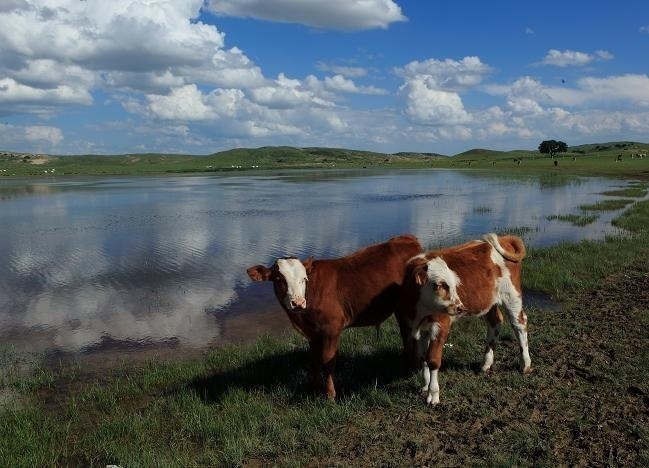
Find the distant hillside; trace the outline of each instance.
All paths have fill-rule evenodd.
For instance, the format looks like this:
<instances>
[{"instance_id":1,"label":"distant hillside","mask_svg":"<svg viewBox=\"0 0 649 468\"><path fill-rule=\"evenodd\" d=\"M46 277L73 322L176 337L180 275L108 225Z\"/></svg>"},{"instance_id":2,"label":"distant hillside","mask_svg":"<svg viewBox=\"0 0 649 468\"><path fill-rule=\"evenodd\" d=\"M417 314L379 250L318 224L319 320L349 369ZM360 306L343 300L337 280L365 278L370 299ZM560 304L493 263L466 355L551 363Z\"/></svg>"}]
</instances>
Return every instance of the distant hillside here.
<instances>
[{"instance_id":1,"label":"distant hillside","mask_svg":"<svg viewBox=\"0 0 649 468\"><path fill-rule=\"evenodd\" d=\"M457 158L473 158L471 159L480 158L489 158L500 157L506 153L502 151L490 150L486 149L476 148L457 154L452 157Z\"/></svg>"},{"instance_id":2,"label":"distant hillside","mask_svg":"<svg viewBox=\"0 0 649 468\"><path fill-rule=\"evenodd\" d=\"M642 158L638 155L649 153L649 144L633 142L610 142L569 147L567 153L561 153L553 159L537 151L523 150L501 151L477 148L449 157L434 153L400 152L390 154L340 148L272 146L256 148L239 148L202 156L194 155L143 153L116 155L81 155L67 156L0 151L0 176L104 175L114 175L176 173L197 173L248 170L316 168L430 168L482 169L487 168L547 171L548 169L593 174L631 174L644 177L648 173L649 158ZM625 164L616 164L622 160Z\"/></svg>"},{"instance_id":3,"label":"distant hillside","mask_svg":"<svg viewBox=\"0 0 649 468\"><path fill-rule=\"evenodd\" d=\"M448 158L448 156L443 154L428 152L398 152L392 154L396 156L411 157L427 158L438 159Z\"/></svg>"},{"instance_id":4,"label":"distant hillside","mask_svg":"<svg viewBox=\"0 0 649 468\"><path fill-rule=\"evenodd\" d=\"M337 148L310 147L302 148L297 147L277 146L279 147L239 148L220 152L204 156L188 155L144 153L139 154L54 156L6 151L0 151L0 175L15 176L27 175L76 174L136 174L159 173L207 172L250 169L314 168L391 167L419 167L429 164L437 158L419 153L408 153L392 154Z\"/></svg>"},{"instance_id":5,"label":"distant hillside","mask_svg":"<svg viewBox=\"0 0 649 468\"><path fill-rule=\"evenodd\" d=\"M568 152L578 153L579 154L604 152L609 151L629 151L642 150L647 151L649 144L645 143L626 141L620 141L614 142L587 144L568 147Z\"/></svg>"}]
</instances>

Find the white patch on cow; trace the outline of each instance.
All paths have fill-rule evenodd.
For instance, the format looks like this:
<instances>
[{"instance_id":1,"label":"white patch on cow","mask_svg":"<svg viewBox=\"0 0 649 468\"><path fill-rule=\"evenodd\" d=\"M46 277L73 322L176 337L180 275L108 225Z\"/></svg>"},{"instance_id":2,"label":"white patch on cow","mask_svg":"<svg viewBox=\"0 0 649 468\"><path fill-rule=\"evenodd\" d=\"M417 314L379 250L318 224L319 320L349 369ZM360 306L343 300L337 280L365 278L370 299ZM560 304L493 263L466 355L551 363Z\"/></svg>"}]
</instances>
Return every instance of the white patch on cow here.
<instances>
[{"instance_id":1,"label":"white patch on cow","mask_svg":"<svg viewBox=\"0 0 649 468\"><path fill-rule=\"evenodd\" d=\"M510 272L503 257L492 244L491 256L491 260L500 268L501 276L498 280L496 290L496 299L494 302L502 306L518 340L521 350L522 368L525 373L531 371L531 360L529 354L529 350L526 324L521 324L518 320L523 308L522 296L512 282Z\"/></svg>"},{"instance_id":2,"label":"white patch on cow","mask_svg":"<svg viewBox=\"0 0 649 468\"><path fill-rule=\"evenodd\" d=\"M430 371L431 376L430 378L430 382L428 391L428 395L426 400L427 404L431 404L434 405L438 404L440 400L439 395L438 370L439 369L437 369Z\"/></svg>"},{"instance_id":3,"label":"white patch on cow","mask_svg":"<svg viewBox=\"0 0 649 468\"><path fill-rule=\"evenodd\" d=\"M299 308L306 309L306 284L308 280L306 270L301 261L297 259L278 259L277 264L280 272L283 276L287 285L287 293L282 299L287 309L292 310Z\"/></svg>"}]
</instances>

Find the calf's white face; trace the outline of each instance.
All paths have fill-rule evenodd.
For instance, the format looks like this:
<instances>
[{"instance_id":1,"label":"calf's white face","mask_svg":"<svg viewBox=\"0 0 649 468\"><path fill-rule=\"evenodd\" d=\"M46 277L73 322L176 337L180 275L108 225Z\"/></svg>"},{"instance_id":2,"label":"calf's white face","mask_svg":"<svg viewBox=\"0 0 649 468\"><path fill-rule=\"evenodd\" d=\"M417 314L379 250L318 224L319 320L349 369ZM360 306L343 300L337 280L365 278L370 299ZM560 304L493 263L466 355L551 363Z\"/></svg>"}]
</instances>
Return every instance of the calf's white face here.
<instances>
[{"instance_id":1,"label":"calf's white face","mask_svg":"<svg viewBox=\"0 0 649 468\"><path fill-rule=\"evenodd\" d=\"M306 269L300 260L296 259L278 259L277 264L279 273L283 278L283 285L274 280L276 293L285 306L288 310L301 309L306 309L306 284L308 280Z\"/></svg>"},{"instance_id":2,"label":"calf's white face","mask_svg":"<svg viewBox=\"0 0 649 468\"><path fill-rule=\"evenodd\" d=\"M272 281L276 296L280 302L287 310L306 309L307 305L306 298L307 269L311 268L313 264L313 258L309 258L303 262L295 258L284 258L276 261L270 269L262 265L256 265L246 269L250 278L255 281Z\"/></svg>"},{"instance_id":3,"label":"calf's white face","mask_svg":"<svg viewBox=\"0 0 649 468\"><path fill-rule=\"evenodd\" d=\"M415 279L418 285L422 286L421 293L421 303L427 310L444 311L454 315L463 311L464 307L457 292L457 288L460 284L460 280L456 273L450 269L441 257L435 257L422 266L415 273Z\"/></svg>"}]
</instances>

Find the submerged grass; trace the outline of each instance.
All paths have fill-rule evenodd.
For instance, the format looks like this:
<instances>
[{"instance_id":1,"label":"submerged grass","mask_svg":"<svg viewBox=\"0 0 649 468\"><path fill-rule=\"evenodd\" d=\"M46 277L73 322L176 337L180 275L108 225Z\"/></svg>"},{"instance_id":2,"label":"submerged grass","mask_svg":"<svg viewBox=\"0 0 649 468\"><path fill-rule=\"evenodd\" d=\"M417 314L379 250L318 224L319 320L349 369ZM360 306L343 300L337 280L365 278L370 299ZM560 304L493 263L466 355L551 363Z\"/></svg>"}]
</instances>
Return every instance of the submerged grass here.
<instances>
[{"instance_id":1,"label":"submerged grass","mask_svg":"<svg viewBox=\"0 0 649 468\"><path fill-rule=\"evenodd\" d=\"M152 360L143 365L122 365L103 372L84 372L81 367L45 369L36 362L27 365L10 353L4 356L0 392L12 392L21 398L0 407L0 466L137 466L338 465L431 465L644 465L649 459L649 417L645 410L649 396L649 261L649 201L639 201L613 223L628 233L596 242L567 243L544 249L530 249L524 264L524 287L549 294L562 301L565 313L529 309L531 351L535 372L524 377L517 370L517 346L509 326L503 329L492 376L477 375L485 332L483 321L458 322L450 334L440 378L442 404L428 409L417 395L419 377L402 371L400 342L393 319L384 324L379 337L373 329L352 329L343 334L336 376L339 399L334 403L325 401L309 392L309 359L305 341L294 333L260 339L248 347L225 346L207 353L203 358L173 362Z\"/></svg>"},{"instance_id":2,"label":"submerged grass","mask_svg":"<svg viewBox=\"0 0 649 468\"><path fill-rule=\"evenodd\" d=\"M642 187L634 186L636 187L630 187L617 190L606 191L601 193L603 195L612 196L629 197L638 198L642 198L647 195L647 189Z\"/></svg>"},{"instance_id":3,"label":"submerged grass","mask_svg":"<svg viewBox=\"0 0 649 468\"><path fill-rule=\"evenodd\" d=\"M628 199L611 199L607 200L603 200L593 204L585 205L581 205L580 208L585 211L611 211L621 209L634 202L634 200Z\"/></svg>"},{"instance_id":4,"label":"submerged grass","mask_svg":"<svg viewBox=\"0 0 649 468\"><path fill-rule=\"evenodd\" d=\"M565 215L551 215L546 217L547 220L556 220L560 221L569 222L576 226L585 226L592 223L600 217L596 215L582 216L574 214L567 214Z\"/></svg>"}]
</instances>

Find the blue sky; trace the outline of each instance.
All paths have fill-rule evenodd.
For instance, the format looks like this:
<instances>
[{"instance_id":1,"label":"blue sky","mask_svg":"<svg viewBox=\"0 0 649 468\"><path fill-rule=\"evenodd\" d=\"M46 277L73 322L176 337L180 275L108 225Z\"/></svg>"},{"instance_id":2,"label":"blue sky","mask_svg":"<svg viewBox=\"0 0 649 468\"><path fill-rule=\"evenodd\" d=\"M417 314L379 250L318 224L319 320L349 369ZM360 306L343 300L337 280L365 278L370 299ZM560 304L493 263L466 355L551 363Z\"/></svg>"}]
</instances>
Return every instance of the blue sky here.
<instances>
[{"instance_id":1,"label":"blue sky","mask_svg":"<svg viewBox=\"0 0 649 468\"><path fill-rule=\"evenodd\" d=\"M231 148L276 145L345 147L385 152L420 151L453 154L477 147L497 149L535 149L543 139L559 139L571 145L618 140L649 141L649 1L484 1L442 2L430 0L118 0L3 0L0 6L0 149L58 154L148 152L206 154Z\"/></svg>"}]
</instances>

